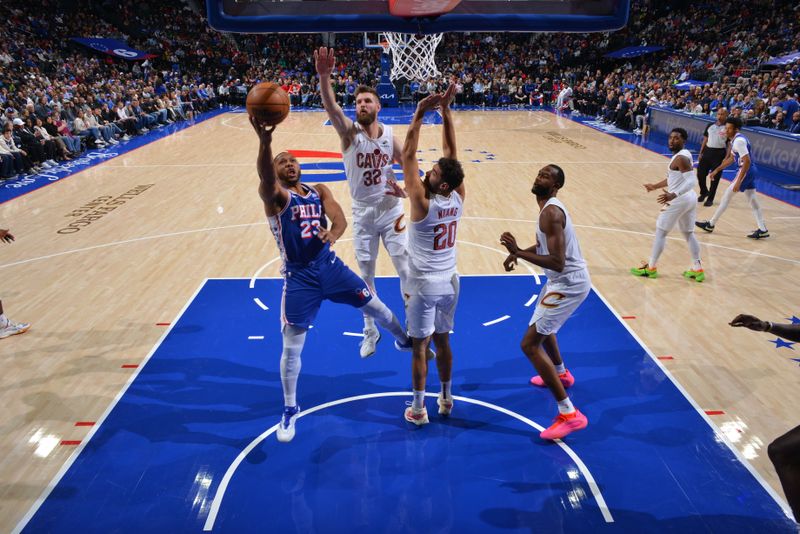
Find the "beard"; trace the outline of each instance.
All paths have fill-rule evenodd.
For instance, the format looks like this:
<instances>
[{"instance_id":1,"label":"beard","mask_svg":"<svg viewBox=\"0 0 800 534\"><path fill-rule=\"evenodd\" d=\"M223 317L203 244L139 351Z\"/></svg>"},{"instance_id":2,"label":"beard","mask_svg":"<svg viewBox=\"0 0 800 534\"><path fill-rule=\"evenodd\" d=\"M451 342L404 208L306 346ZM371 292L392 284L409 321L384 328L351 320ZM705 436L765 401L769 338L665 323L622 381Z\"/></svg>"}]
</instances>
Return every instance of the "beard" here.
<instances>
[{"instance_id":1,"label":"beard","mask_svg":"<svg viewBox=\"0 0 800 534\"><path fill-rule=\"evenodd\" d=\"M552 188L548 188L545 186L538 184L534 184L532 188L532 192L535 196L540 197L547 197L551 196L552 192Z\"/></svg>"},{"instance_id":2,"label":"beard","mask_svg":"<svg viewBox=\"0 0 800 534\"><path fill-rule=\"evenodd\" d=\"M367 112L363 113L357 112L357 122L363 126L368 126L372 124L376 120L377 112L373 111L374 112Z\"/></svg>"},{"instance_id":3,"label":"beard","mask_svg":"<svg viewBox=\"0 0 800 534\"><path fill-rule=\"evenodd\" d=\"M283 176L279 176L279 181L291 187L297 184L300 180L301 175L301 171L299 169L296 175L292 176L285 174Z\"/></svg>"},{"instance_id":4,"label":"beard","mask_svg":"<svg viewBox=\"0 0 800 534\"><path fill-rule=\"evenodd\" d=\"M423 184L425 187L426 191L431 192L429 193L435 194L437 193L433 188L430 182L429 176L427 174L423 180Z\"/></svg>"}]
</instances>

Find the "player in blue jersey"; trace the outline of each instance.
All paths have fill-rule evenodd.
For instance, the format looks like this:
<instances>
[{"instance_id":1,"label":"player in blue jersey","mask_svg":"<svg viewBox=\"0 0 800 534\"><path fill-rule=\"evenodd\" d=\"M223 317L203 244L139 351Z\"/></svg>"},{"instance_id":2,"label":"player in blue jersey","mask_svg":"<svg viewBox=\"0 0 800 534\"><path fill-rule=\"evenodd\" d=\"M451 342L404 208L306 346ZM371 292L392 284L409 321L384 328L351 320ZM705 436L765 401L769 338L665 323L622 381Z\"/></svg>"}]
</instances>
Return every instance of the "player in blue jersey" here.
<instances>
[{"instance_id":1,"label":"player in blue jersey","mask_svg":"<svg viewBox=\"0 0 800 534\"><path fill-rule=\"evenodd\" d=\"M712 178L720 173L725 168L735 161L738 169L732 183L726 191L716 212L709 221L696 221L696 226L710 233L714 231L717 222L727 208L734 193L741 192L747 197L758 228L746 237L753 239L761 239L769 237L763 213L756 194L756 179L758 171L756 166L752 159L751 147L748 139L740 133L742 122L739 118L731 117L726 120L726 133L731 142L731 148L729 154L711 174Z\"/></svg>"},{"instance_id":2,"label":"player in blue jersey","mask_svg":"<svg viewBox=\"0 0 800 534\"><path fill-rule=\"evenodd\" d=\"M251 117L250 121L259 136L260 144L257 163L260 180L259 191L272 232L276 240L283 262L284 287L281 308L283 347L280 366L285 408L277 433L278 441L287 442L294 438L296 420L300 412L296 399L296 389L301 363L301 354L307 330L314 319L324 299L351 305L372 318L395 337L397 349L411 351L411 341L395 316L376 296L372 295L365 282L345 265L330 248L344 233L347 223L342 209L326 186L320 184L314 187L301 183L300 167L294 156L287 152L282 152L273 158L271 146L273 128L259 123Z\"/></svg>"}]
</instances>

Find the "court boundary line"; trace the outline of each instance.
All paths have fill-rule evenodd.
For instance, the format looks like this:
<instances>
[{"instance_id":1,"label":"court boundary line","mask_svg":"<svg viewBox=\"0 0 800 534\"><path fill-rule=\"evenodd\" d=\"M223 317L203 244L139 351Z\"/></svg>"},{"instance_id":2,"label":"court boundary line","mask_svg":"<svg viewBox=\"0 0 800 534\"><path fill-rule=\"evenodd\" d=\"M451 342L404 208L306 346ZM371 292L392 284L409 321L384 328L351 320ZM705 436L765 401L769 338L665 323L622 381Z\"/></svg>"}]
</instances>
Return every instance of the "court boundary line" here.
<instances>
[{"instance_id":1,"label":"court boundary line","mask_svg":"<svg viewBox=\"0 0 800 534\"><path fill-rule=\"evenodd\" d=\"M272 434L277 431L278 424L274 424L251 441L237 456L229 466L217 488L207 517L203 527L203 531L212 531L229 484L238 468L244 460L257 446L263 442ZM614 519L593 476L586 465L572 448L560 439L554 441L573 461L584 477L606 523L613 523ZM375 398L413 396L413 392L401 392L395 391L366 394L343 398L321 404L300 412L297 419L328 408L351 402ZM516 419L541 432L546 428L517 413L497 405L476 399L453 395L453 399L470 404L478 405L504 414ZM427 392L425 397L438 398L438 393Z\"/></svg>"},{"instance_id":2,"label":"court boundary line","mask_svg":"<svg viewBox=\"0 0 800 534\"><path fill-rule=\"evenodd\" d=\"M56 474L47 485L44 490L11 532L13 534L20 534L60 482L63 477L72 466L127 391L153 356L163 343L166 338L172 331L177 323L208 282L209 278L204 278L197 288L178 313L139 365L129 377L125 384L119 391L101 416L96 420L94 425L86 436L67 459Z\"/></svg>"},{"instance_id":3,"label":"court boundary line","mask_svg":"<svg viewBox=\"0 0 800 534\"><path fill-rule=\"evenodd\" d=\"M791 510L786 502L778 494L761 476L755 469L742 455L719 428L714 424L710 418L700 406L636 333L622 318L593 284L592 289L605 306L610 310L617 320L643 349L649 357L660 369L673 385L684 397L707 424L716 438L727 446L734 456L747 470L775 502L788 518L794 520Z\"/></svg>"}]
</instances>

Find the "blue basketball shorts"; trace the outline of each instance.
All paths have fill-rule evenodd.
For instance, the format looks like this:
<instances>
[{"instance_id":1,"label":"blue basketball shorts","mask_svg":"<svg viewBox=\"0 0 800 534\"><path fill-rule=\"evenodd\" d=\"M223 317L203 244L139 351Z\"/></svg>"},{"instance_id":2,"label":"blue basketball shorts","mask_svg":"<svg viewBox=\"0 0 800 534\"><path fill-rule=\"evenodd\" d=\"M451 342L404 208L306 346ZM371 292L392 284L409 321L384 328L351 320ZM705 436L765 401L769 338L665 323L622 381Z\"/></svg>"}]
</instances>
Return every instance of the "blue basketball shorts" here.
<instances>
[{"instance_id":1,"label":"blue basketball shorts","mask_svg":"<svg viewBox=\"0 0 800 534\"><path fill-rule=\"evenodd\" d=\"M288 263L285 267L284 284L282 300L282 323L306 329L315 319L323 299L360 308L367 304L372 298L372 294L364 281L332 252L317 260L304 266L294 266Z\"/></svg>"}]
</instances>

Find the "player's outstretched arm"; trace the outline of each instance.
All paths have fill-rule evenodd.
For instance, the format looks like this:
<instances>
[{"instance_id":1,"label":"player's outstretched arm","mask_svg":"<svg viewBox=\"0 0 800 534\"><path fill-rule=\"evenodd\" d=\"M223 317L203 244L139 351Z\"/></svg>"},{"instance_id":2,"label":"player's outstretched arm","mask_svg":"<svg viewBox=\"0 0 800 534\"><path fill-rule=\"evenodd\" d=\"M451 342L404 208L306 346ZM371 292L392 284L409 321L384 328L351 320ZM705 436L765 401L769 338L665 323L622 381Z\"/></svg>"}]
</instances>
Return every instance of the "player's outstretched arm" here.
<instances>
[{"instance_id":1,"label":"player's outstretched arm","mask_svg":"<svg viewBox=\"0 0 800 534\"><path fill-rule=\"evenodd\" d=\"M335 95L331 83L331 75L335 65L335 54L332 48L322 47L314 51L315 66L319 78L321 99L332 125L342 139L343 143L343 148L347 148L351 140L349 136L353 127L353 121L346 116L341 108L336 101ZM347 137L347 146L345 146L345 137Z\"/></svg>"},{"instance_id":2,"label":"player's outstretched arm","mask_svg":"<svg viewBox=\"0 0 800 534\"><path fill-rule=\"evenodd\" d=\"M275 126L268 126L261 123L251 116L249 118L251 124L258 135L260 143L257 161L257 168L260 180L259 189L259 194L263 201L269 215L275 211L282 209L288 200L288 194L284 188L278 184L274 166L271 146L272 136Z\"/></svg>"},{"instance_id":3,"label":"player's outstretched arm","mask_svg":"<svg viewBox=\"0 0 800 534\"><path fill-rule=\"evenodd\" d=\"M758 331L768 332L791 341L800 342L800 324L774 324L770 322L763 321L754 316L743 314L739 314L729 324L734 327L745 327L751 330Z\"/></svg>"},{"instance_id":4,"label":"player's outstretched arm","mask_svg":"<svg viewBox=\"0 0 800 534\"><path fill-rule=\"evenodd\" d=\"M717 168L711 171L710 175L713 177L720 173L734 162L734 157L732 151L732 143L729 142L727 145L725 158L723 160Z\"/></svg>"},{"instance_id":5,"label":"player's outstretched arm","mask_svg":"<svg viewBox=\"0 0 800 534\"><path fill-rule=\"evenodd\" d=\"M328 242L332 245L342 236L347 227L347 223L345 215L340 205L335 199L328 187L322 184L317 184L316 187L326 215L331 221L331 225L329 229L320 229L317 237L324 242Z\"/></svg>"},{"instance_id":6,"label":"player's outstretched arm","mask_svg":"<svg viewBox=\"0 0 800 534\"><path fill-rule=\"evenodd\" d=\"M417 158L417 152L421 127L425 113L439 105L441 101L441 95L434 94L420 100L408 130L402 152L402 164L406 190L411 202L411 214L412 220L419 221L427 214L426 196L424 185L419 179L419 170Z\"/></svg>"},{"instance_id":7,"label":"player's outstretched arm","mask_svg":"<svg viewBox=\"0 0 800 534\"><path fill-rule=\"evenodd\" d=\"M0 240L4 242L5 243L9 243L14 242L15 238L10 232L10 230L6 229L0 229Z\"/></svg>"},{"instance_id":8,"label":"player's outstretched arm","mask_svg":"<svg viewBox=\"0 0 800 534\"><path fill-rule=\"evenodd\" d=\"M457 149L455 131L453 121L452 112L450 106L455 95L455 84L451 82L446 91L442 96L441 107L440 106L443 120L443 153L444 157L452 159L457 159Z\"/></svg>"},{"instance_id":9,"label":"player's outstretched arm","mask_svg":"<svg viewBox=\"0 0 800 534\"><path fill-rule=\"evenodd\" d=\"M457 160L457 148L454 124L452 113L450 106L454 98L456 89L455 83L451 83L446 91L442 96L441 109L443 121L443 149L444 157ZM465 182L463 181L455 190L463 200L465 197Z\"/></svg>"}]
</instances>

